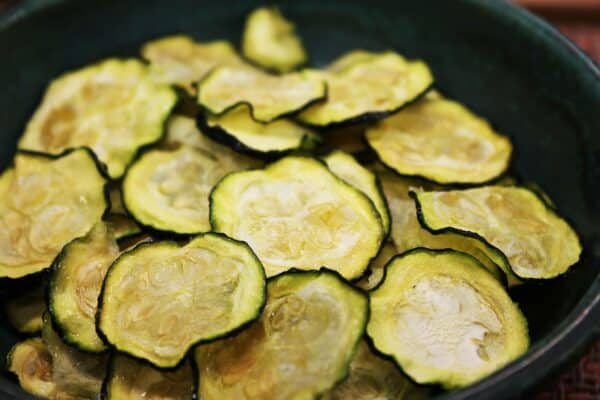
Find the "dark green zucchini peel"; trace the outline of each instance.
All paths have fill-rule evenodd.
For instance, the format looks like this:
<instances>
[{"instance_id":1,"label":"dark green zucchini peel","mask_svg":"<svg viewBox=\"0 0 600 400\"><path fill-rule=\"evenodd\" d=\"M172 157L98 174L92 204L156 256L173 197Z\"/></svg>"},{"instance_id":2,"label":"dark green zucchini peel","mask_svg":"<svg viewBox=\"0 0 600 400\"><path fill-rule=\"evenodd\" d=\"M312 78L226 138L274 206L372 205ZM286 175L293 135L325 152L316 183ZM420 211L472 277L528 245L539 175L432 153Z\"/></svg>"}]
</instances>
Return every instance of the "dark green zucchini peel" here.
<instances>
[{"instance_id":1,"label":"dark green zucchini peel","mask_svg":"<svg viewBox=\"0 0 600 400\"><path fill-rule=\"evenodd\" d=\"M526 320L516 304L512 302L502 285L471 256L452 250L434 250L418 248L393 258L386 268L386 276L381 285L370 293L370 316L367 332L378 351L393 357L404 372L417 382L423 384L440 384L447 389L467 386L490 374L521 355L528 349L529 339Z\"/></svg>"},{"instance_id":2,"label":"dark green zucchini peel","mask_svg":"<svg viewBox=\"0 0 600 400\"><path fill-rule=\"evenodd\" d=\"M215 186L210 197L210 218L213 229L248 243L263 263L267 276L272 276L292 268L305 269L317 269L324 266L337 271L347 279L357 278L364 272L370 261L378 252L384 236L384 231L379 214L368 197L336 176L320 160L298 156L288 156L268 165L263 169L237 172L228 175Z\"/></svg>"},{"instance_id":3,"label":"dark green zucchini peel","mask_svg":"<svg viewBox=\"0 0 600 400\"><path fill-rule=\"evenodd\" d=\"M139 245L119 257L112 265L107 274L99 301L98 327L109 343L120 351L148 361L160 368L173 368L181 362L190 348L197 343L213 340L241 327L259 316L265 301L265 279L262 265L247 245L215 233L208 233L196 237L183 246L174 242L155 242Z\"/></svg>"},{"instance_id":4,"label":"dark green zucchini peel","mask_svg":"<svg viewBox=\"0 0 600 400\"><path fill-rule=\"evenodd\" d=\"M199 385L197 395L204 400L253 399L273 400L278 399L313 399L346 376L356 347L363 333L368 313L368 303L364 294L347 283L337 274L324 269L319 271L303 271L287 272L269 280L267 303L261 317L244 330L231 337L198 347L195 352L195 359L199 369Z\"/></svg>"},{"instance_id":5,"label":"dark green zucchini peel","mask_svg":"<svg viewBox=\"0 0 600 400\"><path fill-rule=\"evenodd\" d=\"M165 122L177 100L176 94L169 86L154 83L150 78L146 66L139 61L132 59L127 60L111 59L63 75L50 84L41 103L29 122L18 145L19 149L59 154L66 149L88 146L106 166L111 178L116 179L122 175L140 147L158 141L163 135Z\"/></svg>"}]
</instances>

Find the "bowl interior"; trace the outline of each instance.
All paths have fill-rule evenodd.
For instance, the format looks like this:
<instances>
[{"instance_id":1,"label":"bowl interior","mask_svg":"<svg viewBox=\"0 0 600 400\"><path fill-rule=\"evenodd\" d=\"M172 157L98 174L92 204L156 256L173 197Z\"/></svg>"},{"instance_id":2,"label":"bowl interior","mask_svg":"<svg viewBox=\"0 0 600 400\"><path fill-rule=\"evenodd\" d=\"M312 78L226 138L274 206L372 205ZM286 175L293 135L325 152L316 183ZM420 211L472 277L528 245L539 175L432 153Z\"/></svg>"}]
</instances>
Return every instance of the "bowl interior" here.
<instances>
[{"instance_id":1,"label":"bowl interior","mask_svg":"<svg viewBox=\"0 0 600 400\"><path fill-rule=\"evenodd\" d=\"M280 7L296 24L309 50L312 65L321 66L347 50L361 48L375 50L394 49L411 58L424 58L433 69L439 89L448 96L457 99L491 121L498 130L510 136L516 148L512 171L525 180L537 182L556 202L560 211L580 233L585 249L582 261L565 276L543 283L535 283L513 291L513 298L519 302L528 319L533 344L555 340L565 321L587 292L597 290L600 261L600 137L600 79L588 64L571 49L553 38L528 16L499 1L456 0L451 2L378 0L367 3L356 0L337 4L321 0L306 0L301 2L281 2ZM190 0L159 1L110 0L91 4L84 2L63 3L55 0L45 3L57 3L0 20L0 128L0 161L3 166L10 164L16 141L48 82L62 72L109 56L136 56L142 42L163 35L182 32L201 40L224 38L239 42L245 14L258 4L251 1L201 2ZM17 336L0 320L0 356L6 355ZM0 377L0 390L17 393L15 388L10 389L5 377ZM11 290L4 289L4 296L19 286L10 283ZM22 9L26 11L32 3L25 2Z\"/></svg>"}]
</instances>

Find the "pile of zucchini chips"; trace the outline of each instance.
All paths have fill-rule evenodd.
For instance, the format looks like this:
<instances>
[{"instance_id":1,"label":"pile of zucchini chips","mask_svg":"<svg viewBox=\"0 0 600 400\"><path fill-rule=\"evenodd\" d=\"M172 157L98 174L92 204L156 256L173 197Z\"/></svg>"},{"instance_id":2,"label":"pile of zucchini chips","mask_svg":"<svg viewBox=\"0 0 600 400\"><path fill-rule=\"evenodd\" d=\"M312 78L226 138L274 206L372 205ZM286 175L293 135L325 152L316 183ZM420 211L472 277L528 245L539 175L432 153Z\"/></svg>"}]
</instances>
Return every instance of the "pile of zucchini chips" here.
<instances>
[{"instance_id":1,"label":"pile of zucchini chips","mask_svg":"<svg viewBox=\"0 0 600 400\"><path fill-rule=\"evenodd\" d=\"M307 54L293 26L277 9L259 8L247 17L239 55L228 41L198 42L184 35L160 38L143 45L139 59L110 59L65 74L52 81L24 130L13 163L1 176L0 278L18 279L22 291L5 301L4 310L15 329L28 337L13 347L6 362L24 390L48 399L314 399L420 399L475 383L523 354L529 346L528 324L507 288L562 275L580 258L581 246L575 231L557 214L554 204L537 186L520 184L506 175L512 152L511 142L466 107L432 90L434 79L426 62L408 60L395 52L349 51L322 69L298 69L307 63Z\"/></svg>"}]
</instances>

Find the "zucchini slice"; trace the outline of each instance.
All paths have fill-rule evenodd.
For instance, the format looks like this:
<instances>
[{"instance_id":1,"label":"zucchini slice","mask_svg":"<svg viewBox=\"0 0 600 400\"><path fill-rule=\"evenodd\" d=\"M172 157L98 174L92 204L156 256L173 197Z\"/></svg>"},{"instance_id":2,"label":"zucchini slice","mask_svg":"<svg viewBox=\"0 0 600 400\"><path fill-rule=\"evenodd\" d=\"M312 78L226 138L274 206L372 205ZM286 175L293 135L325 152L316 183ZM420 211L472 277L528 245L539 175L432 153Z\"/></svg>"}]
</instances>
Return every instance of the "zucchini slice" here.
<instances>
[{"instance_id":1,"label":"zucchini slice","mask_svg":"<svg viewBox=\"0 0 600 400\"><path fill-rule=\"evenodd\" d=\"M194 97L196 92L193 83L200 80L211 70L220 65L240 65L244 63L232 45L227 41L222 40L200 43L185 35L174 35L160 38L146 43L141 49L142 57L150 62L150 71L152 79L159 83L176 85Z\"/></svg>"},{"instance_id":2,"label":"zucchini slice","mask_svg":"<svg viewBox=\"0 0 600 400\"><path fill-rule=\"evenodd\" d=\"M394 244L388 241L381 249L376 258L371 261L366 276L361 277L356 283L356 286L366 291L371 290L380 284L380 282L384 279L385 273L385 266L389 261L393 257L399 253Z\"/></svg>"},{"instance_id":3,"label":"zucchini slice","mask_svg":"<svg viewBox=\"0 0 600 400\"><path fill-rule=\"evenodd\" d=\"M377 176L357 162L355 158L348 154L339 150L331 152L323 158L329 169L337 176L352 186L364 193L372 202L380 215L385 235L389 234L390 226L390 217L386 201L384 196Z\"/></svg>"},{"instance_id":4,"label":"zucchini slice","mask_svg":"<svg viewBox=\"0 0 600 400\"><path fill-rule=\"evenodd\" d=\"M52 322L48 313L44 314L44 325L42 331L42 338L52 358L52 379L56 386L57 393L66 393L65 397L55 396L57 398L81 398L90 399L97 398L100 392L103 379L106 373L108 359L107 355L90 354L82 352L64 343L52 326Z\"/></svg>"},{"instance_id":5,"label":"zucchini slice","mask_svg":"<svg viewBox=\"0 0 600 400\"><path fill-rule=\"evenodd\" d=\"M111 214L106 215L105 222L110 228L116 240L119 240L126 237L136 235L142 232L141 228L136 221L125 215L119 214Z\"/></svg>"},{"instance_id":6,"label":"zucchini slice","mask_svg":"<svg viewBox=\"0 0 600 400\"><path fill-rule=\"evenodd\" d=\"M188 400L193 398L193 374L190 361L188 361L178 368L172 371L165 371L157 369L146 363L116 353L112 358L109 366L107 376L104 382L102 400L142 400L149 399Z\"/></svg>"},{"instance_id":7,"label":"zucchini slice","mask_svg":"<svg viewBox=\"0 0 600 400\"><path fill-rule=\"evenodd\" d=\"M66 149L86 146L90 148L106 166L111 178L116 179L122 175L140 147L154 142L162 138L164 123L177 101L176 93L169 87L152 82L148 75L147 68L139 61L131 59L127 60L110 59L66 74L53 81L48 88L41 103L30 120L23 135L18 144L19 149L38 151L58 155Z\"/></svg>"},{"instance_id":8,"label":"zucchini slice","mask_svg":"<svg viewBox=\"0 0 600 400\"><path fill-rule=\"evenodd\" d=\"M444 232L449 231L475 238L485 247L502 255L513 272L521 279L549 279L564 273L579 260L582 249L579 239L575 231L534 193L525 188L513 187L491 186L459 191L437 192L415 192L414 197L417 204L419 219L423 226L434 232Z\"/></svg>"},{"instance_id":9,"label":"zucchini slice","mask_svg":"<svg viewBox=\"0 0 600 400\"><path fill-rule=\"evenodd\" d=\"M427 400L430 396L430 389L418 386L403 374L394 363L374 353L366 341L361 340L350 365L350 371L348 377L322 396L322 400L358 400L362 399L383 400Z\"/></svg>"},{"instance_id":10,"label":"zucchini slice","mask_svg":"<svg viewBox=\"0 0 600 400\"><path fill-rule=\"evenodd\" d=\"M175 115L170 118L168 124L167 135L163 144L162 148L167 149L172 149L186 145L203 151L212 155L221 163L225 165L226 169L232 171L260 167L262 164L259 160L246 156L234 151L230 148L211 139L198 129L195 119L179 115Z\"/></svg>"},{"instance_id":11,"label":"zucchini slice","mask_svg":"<svg viewBox=\"0 0 600 400\"><path fill-rule=\"evenodd\" d=\"M49 311L57 328L65 342L83 351L96 353L106 350L105 342L97 335L95 319L98 303L98 297L108 268L119 255L119 247L112 231L103 223L99 223L84 237L73 241L64 248L54 264L50 280L48 293Z\"/></svg>"},{"instance_id":12,"label":"zucchini slice","mask_svg":"<svg viewBox=\"0 0 600 400\"><path fill-rule=\"evenodd\" d=\"M353 50L346 53L336 59L326 67L326 70L333 73L338 73L343 71L359 63L371 61L378 57L378 53L368 51L361 49L357 50Z\"/></svg>"},{"instance_id":13,"label":"zucchini slice","mask_svg":"<svg viewBox=\"0 0 600 400\"><path fill-rule=\"evenodd\" d=\"M121 256L111 267L105 280L99 303L99 328L109 342L118 350L146 360L161 368L170 368L179 364L191 346L220 337L257 318L265 302L265 282L264 271L260 262L246 244L215 233L208 233L196 237L184 246L173 242L157 242L140 245Z\"/></svg>"},{"instance_id":14,"label":"zucchini slice","mask_svg":"<svg viewBox=\"0 0 600 400\"><path fill-rule=\"evenodd\" d=\"M0 277L18 278L41 271L49 267L64 245L76 238L85 235L101 218L107 207L104 189L106 181L98 169L93 155L85 149L79 149L65 154L57 158L27 153L19 153L15 156L14 167L5 171L0 177Z\"/></svg>"},{"instance_id":15,"label":"zucchini slice","mask_svg":"<svg viewBox=\"0 0 600 400\"><path fill-rule=\"evenodd\" d=\"M476 239L450 232L434 234L422 227L419 221L414 201L409 195L409 190L419 188L425 183L427 189L431 189L435 186L412 179L401 177L387 173L380 173L383 188L389 205L392 219L391 237L399 254L408 250L420 247L424 247L432 249L443 249L450 248L470 255L475 258L491 273L500 281L504 283L508 279L512 284L514 274L508 269L506 278L503 270L504 262L481 248L480 244Z\"/></svg>"},{"instance_id":16,"label":"zucchini slice","mask_svg":"<svg viewBox=\"0 0 600 400\"><path fill-rule=\"evenodd\" d=\"M56 391L56 385L52 378L52 357L41 338L31 338L18 343L13 346L7 357L7 369L17 376L20 386L28 392L36 396L44 398L52 398Z\"/></svg>"},{"instance_id":17,"label":"zucchini slice","mask_svg":"<svg viewBox=\"0 0 600 400\"><path fill-rule=\"evenodd\" d=\"M195 359L199 368L200 382L197 395L203 400L252 399L313 399L345 377L357 345L364 330L368 312L368 304L365 295L345 282L336 273L323 269L319 271L291 272L285 273L269 280L267 303L261 317L244 330L232 337L198 347L195 352Z\"/></svg>"},{"instance_id":18,"label":"zucchini slice","mask_svg":"<svg viewBox=\"0 0 600 400\"><path fill-rule=\"evenodd\" d=\"M25 334L31 334L39 332L42 327L42 316L46 310L45 293L44 286L40 284L32 289L14 298L7 300L5 307L5 311L8 319L12 326L19 332Z\"/></svg>"},{"instance_id":19,"label":"zucchini slice","mask_svg":"<svg viewBox=\"0 0 600 400\"><path fill-rule=\"evenodd\" d=\"M310 150L323 140L312 130L296 123L289 119L280 119L267 123L256 122L252 117L250 107L246 104L241 104L220 115L208 115L202 122L204 132L215 140L227 145L239 152L261 157L266 156L275 156L298 149Z\"/></svg>"},{"instance_id":20,"label":"zucchini slice","mask_svg":"<svg viewBox=\"0 0 600 400\"><path fill-rule=\"evenodd\" d=\"M367 130L365 137L369 145L385 165L402 175L419 176L443 184L479 184L498 178L507 168L511 159L512 146L508 138L495 132L488 122L474 114L459 103L436 96L427 96L393 116L379 121L377 125Z\"/></svg>"},{"instance_id":21,"label":"zucchini slice","mask_svg":"<svg viewBox=\"0 0 600 400\"><path fill-rule=\"evenodd\" d=\"M251 67L231 67L223 66L214 70L198 83L198 90L197 103L213 114L220 114L239 104L246 103L251 107L251 115L255 120L265 123L270 122L277 118L294 113L317 101L324 99L327 94L327 86L317 71L306 70L299 72L276 76L268 74Z\"/></svg>"},{"instance_id":22,"label":"zucchini slice","mask_svg":"<svg viewBox=\"0 0 600 400\"><path fill-rule=\"evenodd\" d=\"M528 349L529 339L526 321L517 305L513 303L503 287L472 256L451 250L433 250L418 248L396 257L387 265L386 277L381 286L370 293L371 316L366 330L378 350L393 357L402 369L418 383L427 384L438 383L447 388L464 387L488 375L524 353Z\"/></svg>"},{"instance_id":23,"label":"zucchini slice","mask_svg":"<svg viewBox=\"0 0 600 400\"><path fill-rule=\"evenodd\" d=\"M201 150L187 146L182 146L174 150L154 150L146 153L131 166L123 180L123 194L125 206L136 220L145 225L160 230L186 234L210 231L209 212L209 195L214 185L224 176L231 171L226 164L222 163L211 154Z\"/></svg>"},{"instance_id":24,"label":"zucchini slice","mask_svg":"<svg viewBox=\"0 0 600 400\"><path fill-rule=\"evenodd\" d=\"M284 17L277 7L262 7L255 10L247 17L242 39L242 52L250 61L267 69L283 73L288 72L305 63L308 57L300 39L295 32L294 25Z\"/></svg>"},{"instance_id":25,"label":"zucchini slice","mask_svg":"<svg viewBox=\"0 0 600 400\"><path fill-rule=\"evenodd\" d=\"M298 115L299 120L305 123L316 126L326 126L336 124L378 119L395 112L401 108L417 99L429 89L433 83L433 77L427 65L421 61L408 61L398 54L391 52L375 53L373 57L357 62L338 72L322 71L321 74L327 83L328 91L327 101L310 106Z\"/></svg>"},{"instance_id":26,"label":"zucchini slice","mask_svg":"<svg viewBox=\"0 0 600 400\"><path fill-rule=\"evenodd\" d=\"M384 236L380 217L372 202L361 192L334 176L321 161L308 157L288 156L259 170L244 171L230 174L221 180L213 190L210 197L210 217L213 229L248 243L263 263L267 276L272 276L292 268L308 270L324 266L337 271L348 280L359 277L367 267L371 259L376 256Z\"/></svg>"}]
</instances>

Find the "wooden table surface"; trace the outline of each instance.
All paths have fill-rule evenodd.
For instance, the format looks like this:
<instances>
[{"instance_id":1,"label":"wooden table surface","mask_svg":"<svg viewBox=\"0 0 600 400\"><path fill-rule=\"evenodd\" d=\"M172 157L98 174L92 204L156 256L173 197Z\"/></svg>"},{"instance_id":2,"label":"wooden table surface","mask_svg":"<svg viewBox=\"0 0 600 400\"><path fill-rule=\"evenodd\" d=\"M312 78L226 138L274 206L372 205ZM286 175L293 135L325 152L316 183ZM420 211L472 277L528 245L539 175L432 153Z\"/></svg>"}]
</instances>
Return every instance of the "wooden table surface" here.
<instances>
[{"instance_id":1,"label":"wooden table surface","mask_svg":"<svg viewBox=\"0 0 600 400\"><path fill-rule=\"evenodd\" d=\"M600 0L515 0L550 21L575 42L596 61L600 64ZM576 360L559 375L549 378L548 382L541 384L538 393L534 396L534 400L600 400L600 338L580 360ZM0 0L0 12L16 2L16 0Z\"/></svg>"}]
</instances>

